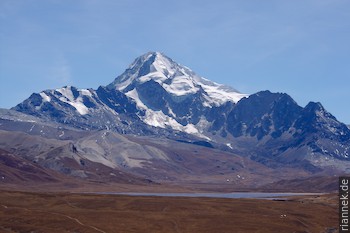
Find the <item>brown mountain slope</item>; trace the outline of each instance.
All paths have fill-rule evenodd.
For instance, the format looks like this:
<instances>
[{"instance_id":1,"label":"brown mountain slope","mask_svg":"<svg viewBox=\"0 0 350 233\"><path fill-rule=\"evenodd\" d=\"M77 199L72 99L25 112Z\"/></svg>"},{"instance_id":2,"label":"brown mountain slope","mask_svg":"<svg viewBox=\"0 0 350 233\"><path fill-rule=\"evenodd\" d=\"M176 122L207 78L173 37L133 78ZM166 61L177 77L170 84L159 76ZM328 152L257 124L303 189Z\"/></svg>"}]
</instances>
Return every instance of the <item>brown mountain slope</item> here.
<instances>
[{"instance_id":1,"label":"brown mountain slope","mask_svg":"<svg viewBox=\"0 0 350 233\"><path fill-rule=\"evenodd\" d=\"M43 168L37 165L17 156L7 151L0 149L0 182L3 184L23 183L54 182L58 182L59 178L58 179L57 174L53 174L54 172Z\"/></svg>"}]
</instances>

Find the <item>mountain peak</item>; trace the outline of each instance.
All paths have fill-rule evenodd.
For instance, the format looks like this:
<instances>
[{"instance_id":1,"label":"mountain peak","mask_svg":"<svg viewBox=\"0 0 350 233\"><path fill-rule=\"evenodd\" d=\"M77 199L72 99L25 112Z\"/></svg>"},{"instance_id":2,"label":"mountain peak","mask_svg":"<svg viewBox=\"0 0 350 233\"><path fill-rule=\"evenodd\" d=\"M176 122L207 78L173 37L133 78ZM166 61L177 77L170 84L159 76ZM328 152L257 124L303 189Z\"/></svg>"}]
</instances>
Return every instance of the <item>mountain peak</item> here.
<instances>
[{"instance_id":1,"label":"mountain peak","mask_svg":"<svg viewBox=\"0 0 350 233\"><path fill-rule=\"evenodd\" d=\"M158 83L166 92L175 97L192 95L204 89L206 104L208 106L218 106L229 101L236 103L242 98L247 96L228 86L216 83L199 76L194 72L188 68L179 64L167 56L160 52L149 52L135 59L133 63L126 69L124 73L117 77L112 83L108 85L108 89L116 89L125 93L130 97L135 96L134 90L141 85L152 80Z\"/></svg>"},{"instance_id":2,"label":"mountain peak","mask_svg":"<svg viewBox=\"0 0 350 233\"><path fill-rule=\"evenodd\" d=\"M124 73L117 77L108 87L111 88L116 88L117 90L124 91L128 86L134 82L143 83L148 81L152 79L153 80L161 84L176 77L177 76L196 76L192 71L187 68L180 65L162 53L158 52L149 52L140 56L134 60Z\"/></svg>"},{"instance_id":3,"label":"mountain peak","mask_svg":"<svg viewBox=\"0 0 350 233\"><path fill-rule=\"evenodd\" d=\"M147 59L151 57L162 59L165 58L170 60L172 60L163 53L158 51L152 51L148 52L140 56L139 58L143 58Z\"/></svg>"},{"instance_id":4,"label":"mountain peak","mask_svg":"<svg viewBox=\"0 0 350 233\"><path fill-rule=\"evenodd\" d=\"M144 54L135 59L133 63L129 66L127 70L129 69L132 70L136 68L136 69L144 66L150 66L155 63L169 63L173 62L173 61L162 53L160 52L148 52Z\"/></svg>"}]
</instances>

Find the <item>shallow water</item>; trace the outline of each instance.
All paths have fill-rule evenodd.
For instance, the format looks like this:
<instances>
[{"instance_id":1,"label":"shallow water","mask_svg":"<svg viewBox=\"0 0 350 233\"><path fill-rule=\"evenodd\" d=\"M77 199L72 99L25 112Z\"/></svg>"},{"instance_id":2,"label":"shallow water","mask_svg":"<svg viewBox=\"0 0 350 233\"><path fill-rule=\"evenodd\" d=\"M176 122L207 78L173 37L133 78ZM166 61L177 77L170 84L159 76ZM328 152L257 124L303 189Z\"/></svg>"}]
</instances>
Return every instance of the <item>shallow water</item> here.
<instances>
[{"instance_id":1,"label":"shallow water","mask_svg":"<svg viewBox=\"0 0 350 233\"><path fill-rule=\"evenodd\" d=\"M322 193L275 193L253 192L244 192L222 193L147 193L143 192L139 193L135 192L101 192L99 193L94 193L97 194L122 195L131 196L148 196L171 197L197 197L220 198L242 198L265 199L285 199L285 197L297 196L314 195L322 195Z\"/></svg>"}]
</instances>

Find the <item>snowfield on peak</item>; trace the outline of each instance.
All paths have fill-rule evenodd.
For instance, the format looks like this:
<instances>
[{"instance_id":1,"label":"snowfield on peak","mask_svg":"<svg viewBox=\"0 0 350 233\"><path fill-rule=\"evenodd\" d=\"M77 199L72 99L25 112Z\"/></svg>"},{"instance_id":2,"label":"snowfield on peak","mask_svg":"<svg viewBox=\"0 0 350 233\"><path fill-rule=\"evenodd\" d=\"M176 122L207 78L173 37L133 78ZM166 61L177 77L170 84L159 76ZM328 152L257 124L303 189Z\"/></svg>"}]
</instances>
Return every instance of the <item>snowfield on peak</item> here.
<instances>
[{"instance_id":1,"label":"snowfield on peak","mask_svg":"<svg viewBox=\"0 0 350 233\"><path fill-rule=\"evenodd\" d=\"M228 101L236 103L241 99L248 96L247 94L243 94L228 86L216 83L199 76L188 68L177 63L163 54L158 52L150 52L136 59L122 75L119 76L107 87L114 88L125 93L130 91L139 85L152 80L158 83L169 93L175 96L184 96L194 94L198 92L202 89L205 93L206 102L202 104L209 107L212 106L219 106ZM138 102L140 100L134 99Z\"/></svg>"},{"instance_id":2,"label":"snowfield on peak","mask_svg":"<svg viewBox=\"0 0 350 233\"><path fill-rule=\"evenodd\" d=\"M165 128L169 127L173 129L196 135L203 138L208 138L201 133L203 129L202 125L197 125L199 121L192 121L190 116L194 112L202 111L206 108L218 107L228 102L236 103L241 99L248 96L239 92L231 87L213 82L198 75L188 68L177 63L163 54L158 52L149 52L139 57L119 76L110 84L106 87L112 90L117 90L122 92L136 103L137 107L145 111L145 115L139 117L146 124L156 127ZM184 115L184 108L188 113Z\"/></svg>"},{"instance_id":3,"label":"snowfield on peak","mask_svg":"<svg viewBox=\"0 0 350 233\"><path fill-rule=\"evenodd\" d=\"M228 86L216 83L199 76L190 69L177 63L170 58L159 52L149 52L137 58L127 69L110 84L107 87L108 89L121 91L135 102L138 108L144 110L145 114L139 118L147 124L156 127L165 128L169 127L173 129L196 135L203 138L208 138L201 133L203 130L203 124L199 124L198 121L191 119L190 115L194 113L221 106L228 102L236 103L249 95L240 93L236 90ZM186 108L187 114L183 112Z\"/></svg>"}]
</instances>

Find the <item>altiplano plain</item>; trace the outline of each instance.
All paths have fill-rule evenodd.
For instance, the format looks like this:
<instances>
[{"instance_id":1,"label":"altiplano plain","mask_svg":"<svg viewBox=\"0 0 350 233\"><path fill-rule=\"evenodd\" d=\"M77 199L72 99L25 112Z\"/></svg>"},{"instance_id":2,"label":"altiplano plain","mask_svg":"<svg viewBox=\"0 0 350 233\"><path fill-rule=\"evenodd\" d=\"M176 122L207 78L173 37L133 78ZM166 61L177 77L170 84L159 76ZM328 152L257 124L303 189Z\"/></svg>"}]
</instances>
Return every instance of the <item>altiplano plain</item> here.
<instances>
[{"instance_id":1,"label":"altiplano plain","mask_svg":"<svg viewBox=\"0 0 350 233\"><path fill-rule=\"evenodd\" d=\"M50 232L54 233L69 232L118 232L122 233L135 232L150 232L161 233L165 232L174 233L182 232L186 233L239 232L317 232L337 232L338 215L337 194L305 197L295 197L285 201L248 199L204 198L122 196L112 195L54 193L37 192L39 193L0 191L0 232Z\"/></svg>"}]
</instances>

